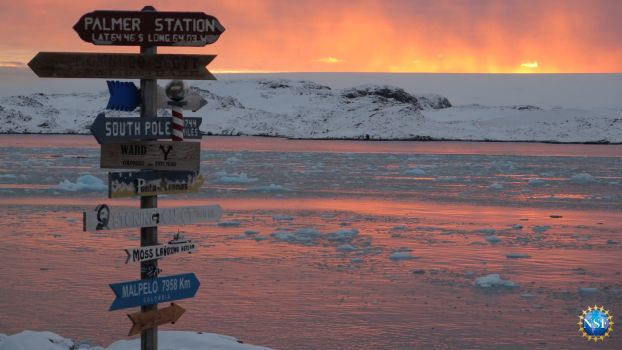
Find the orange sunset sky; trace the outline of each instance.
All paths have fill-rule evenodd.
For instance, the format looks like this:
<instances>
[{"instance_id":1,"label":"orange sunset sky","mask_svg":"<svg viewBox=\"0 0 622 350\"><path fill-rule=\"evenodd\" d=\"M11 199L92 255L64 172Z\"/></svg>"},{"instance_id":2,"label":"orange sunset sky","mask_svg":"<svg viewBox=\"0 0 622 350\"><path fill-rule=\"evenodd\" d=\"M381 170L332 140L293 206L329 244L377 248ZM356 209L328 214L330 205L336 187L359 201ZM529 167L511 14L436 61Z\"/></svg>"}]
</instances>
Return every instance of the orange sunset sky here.
<instances>
[{"instance_id":1,"label":"orange sunset sky","mask_svg":"<svg viewBox=\"0 0 622 350\"><path fill-rule=\"evenodd\" d=\"M0 67L24 66L38 51L138 52L136 47L98 46L82 42L72 27L82 14L95 10L139 10L147 3L162 11L201 11L217 17L226 29L217 43L201 48L160 48L160 53L194 53L219 55L208 69L217 72L321 72L326 71L371 72L547 73L601 73L622 72L622 0L337 0L331 1L309 0L168 0L164 1L60 0L0 0Z\"/></svg>"}]
</instances>

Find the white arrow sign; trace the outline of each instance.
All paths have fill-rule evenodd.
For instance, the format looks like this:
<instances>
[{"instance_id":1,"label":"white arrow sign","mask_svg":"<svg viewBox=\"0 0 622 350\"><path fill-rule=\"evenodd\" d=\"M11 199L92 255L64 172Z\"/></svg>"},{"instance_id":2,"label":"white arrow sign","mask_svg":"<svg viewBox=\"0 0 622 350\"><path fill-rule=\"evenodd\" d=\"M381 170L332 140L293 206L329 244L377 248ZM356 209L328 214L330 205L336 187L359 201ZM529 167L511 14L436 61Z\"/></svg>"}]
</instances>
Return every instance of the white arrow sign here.
<instances>
[{"instance_id":1,"label":"white arrow sign","mask_svg":"<svg viewBox=\"0 0 622 350\"><path fill-rule=\"evenodd\" d=\"M219 205L164 208L154 208L134 210L128 209L113 210L106 205L100 205L93 211L83 213L83 230L95 232L101 230L106 230L135 227L154 227L160 225L178 225L203 221L218 221L222 214L222 210Z\"/></svg>"},{"instance_id":2,"label":"white arrow sign","mask_svg":"<svg viewBox=\"0 0 622 350\"><path fill-rule=\"evenodd\" d=\"M126 255L127 253L126 264L153 260L180 253L189 253L196 250L196 244L191 242L185 243L178 243L158 245L137 248L125 249Z\"/></svg>"}]
</instances>

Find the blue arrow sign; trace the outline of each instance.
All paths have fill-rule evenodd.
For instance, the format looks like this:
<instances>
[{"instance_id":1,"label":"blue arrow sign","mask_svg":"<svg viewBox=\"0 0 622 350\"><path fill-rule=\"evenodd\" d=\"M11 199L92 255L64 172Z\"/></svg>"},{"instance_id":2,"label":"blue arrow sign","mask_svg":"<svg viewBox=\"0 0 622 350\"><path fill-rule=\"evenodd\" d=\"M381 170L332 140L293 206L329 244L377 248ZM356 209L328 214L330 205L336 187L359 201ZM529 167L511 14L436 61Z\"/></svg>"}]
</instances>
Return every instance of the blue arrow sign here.
<instances>
[{"instance_id":1,"label":"blue arrow sign","mask_svg":"<svg viewBox=\"0 0 622 350\"><path fill-rule=\"evenodd\" d=\"M106 108L111 110L132 111L136 109L140 104L140 90L131 82L107 81L110 97Z\"/></svg>"},{"instance_id":2,"label":"blue arrow sign","mask_svg":"<svg viewBox=\"0 0 622 350\"><path fill-rule=\"evenodd\" d=\"M116 298L110 306L109 311L154 304L176 300L194 297L200 285L200 283L194 273L185 273L187 274L176 275L151 279L139 280L117 283L109 285L115 294Z\"/></svg>"}]
</instances>

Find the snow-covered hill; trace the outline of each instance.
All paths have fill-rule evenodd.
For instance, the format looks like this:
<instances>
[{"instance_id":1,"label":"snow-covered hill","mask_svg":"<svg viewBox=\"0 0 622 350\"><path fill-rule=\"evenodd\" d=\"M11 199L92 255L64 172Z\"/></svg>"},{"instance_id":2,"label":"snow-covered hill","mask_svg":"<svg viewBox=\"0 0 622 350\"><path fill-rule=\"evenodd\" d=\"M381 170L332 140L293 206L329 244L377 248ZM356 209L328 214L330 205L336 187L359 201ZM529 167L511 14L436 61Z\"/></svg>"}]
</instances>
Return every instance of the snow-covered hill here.
<instances>
[{"instance_id":1,"label":"snow-covered hill","mask_svg":"<svg viewBox=\"0 0 622 350\"><path fill-rule=\"evenodd\" d=\"M499 106L474 104L453 106L448 98L440 95L411 93L399 87L384 85L364 85L341 89L336 89L307 80L279 79L231 79L206 82L195 82L191 88L201 94L209 103L197 113L186 111L185 116L199 116L203 118L202 131L208 134L227 135L264 135L297 138L400 139L430 139L575 142L622 142L622 107L584 109L522 105ZM108 98L107 90L98 93L86 92L58 94L40 93L0 97L0 133L89 133L88 127L98 113L105 112L107 116L138 116L137 112L104 111ZM160 116L170 115L169 110L162 110Z\"/></svg>"}]
</instances>

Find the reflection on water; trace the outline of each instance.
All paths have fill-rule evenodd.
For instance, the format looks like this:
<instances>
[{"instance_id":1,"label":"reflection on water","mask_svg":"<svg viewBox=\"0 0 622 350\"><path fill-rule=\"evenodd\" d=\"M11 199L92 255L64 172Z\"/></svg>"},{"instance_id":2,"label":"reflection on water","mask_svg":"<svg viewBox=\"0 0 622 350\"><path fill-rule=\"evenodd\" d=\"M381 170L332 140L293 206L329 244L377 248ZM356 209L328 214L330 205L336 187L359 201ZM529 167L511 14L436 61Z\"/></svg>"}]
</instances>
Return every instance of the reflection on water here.
<instances>
[{"instance_id":1,"label":"reflection on water","mask_svg":"<svg viewBox=\"0 0 622 350\"><path fill-rule=\"evenodd\" d=\"M195 299L179 301L188 311L177 324L164 329L193 329L234 335L247 341L284 349L460 349L586 349L576 329L577 316L586 305L603 304L615 315L622 315L622 211L622 146L595 145L306 141L252 138L205 138L203 145L201 173L208 179L199 194L162 196L158 203L165 207L219 203L224 209L223 224L204 223L178 227L200 246L196 253L167 258L159 263L166 275L195 271L202 285ZM104 345L125 335L129 326L122 311L106 312L114 296L106 284L138 278L138 266L125 264L123 249L139 246L138 228L92 234L82 232L81 212L104 202L116 207L138 207L138 199L108 200L105 192L85 185L81 191L67 191L60 181L77 182L80 174L91 174L105 181L107 173L98 167L99 149L90 136L0 136L0 279L1 333L11 333L27 328L48 329L72 338L91 338ZM477 288L476 278L495 273L519 287ZM598 346L604 349L619 349L622 337L614 331L613 338ZM160 227L160 240L165 242L177 227Z\"/></svg>"}]
</instances>

